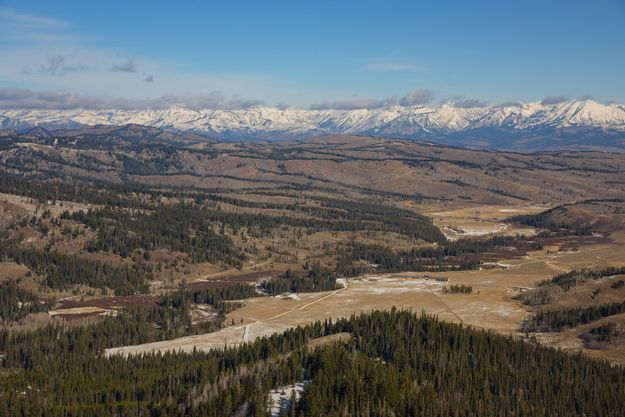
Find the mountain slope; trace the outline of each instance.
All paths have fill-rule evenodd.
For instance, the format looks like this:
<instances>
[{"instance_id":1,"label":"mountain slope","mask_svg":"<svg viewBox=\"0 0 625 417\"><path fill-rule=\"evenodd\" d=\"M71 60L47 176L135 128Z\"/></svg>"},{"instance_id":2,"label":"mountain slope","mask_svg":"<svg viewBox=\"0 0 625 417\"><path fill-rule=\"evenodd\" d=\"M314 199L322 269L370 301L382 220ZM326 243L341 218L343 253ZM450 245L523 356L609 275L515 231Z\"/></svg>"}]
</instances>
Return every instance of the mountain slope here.
<instances>
[{"instance_id":1,"label":"mountain slope","mask_svg":"<svg viewBox=\"0 0 625 417\"><path fill-rule=\"evenodd\" d=\"M0 128L24 131L39 125L48 129L74 129L87 126L137 124L178 132L191 132L224 140L243 139L295 139L328 134L355 134L416 139L425 139L462 146L530 150L554 148L550 138L557 137L561 139L555 148L602 148L625 149L625 107L615 104L603 104L590 100L575 100L551 105L539 103L517 104L471 108L465 108L446 103L433 107L392 107L383 109L325 110L282 109L261 107L239 110L192 110L178 105L165 110L0 110Z\"/></svg>"}]
</instances>

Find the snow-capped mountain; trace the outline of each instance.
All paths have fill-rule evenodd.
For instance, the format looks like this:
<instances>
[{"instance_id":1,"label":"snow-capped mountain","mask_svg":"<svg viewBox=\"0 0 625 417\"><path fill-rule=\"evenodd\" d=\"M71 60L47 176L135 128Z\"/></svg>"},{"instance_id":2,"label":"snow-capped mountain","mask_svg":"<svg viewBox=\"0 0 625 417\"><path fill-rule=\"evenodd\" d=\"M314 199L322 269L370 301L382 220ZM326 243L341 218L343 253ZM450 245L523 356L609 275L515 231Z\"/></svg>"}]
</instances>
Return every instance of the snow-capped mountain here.
<instances>
[{"instance_id":1,"label":"snow-capped mountain","mask_svg":"<svg viewBox=\"0 0 625 417\"><path fill-rule=\"evenodd\" d=\"M361 134L392 137L424 139L471 133L469 136L494 129L498 132L531 134L569 128L598 129L617 132L620 139L625 131L625 106L617 104L603 104L590 100L573 100L556 104L528 103L470 108L457 107L452 103L445 103L432 107L404 107L398 106L381 109L333 110L309 110L293 108L283 109L264 107L236 110L192 110L179 105L162 110L0 110L0 127L24 131L39 125L47 129L72 129L86 126L138 124L172 131L192 132L220 139L273 139L300 138L328 134Z\"/></svg>"}]
</instances>

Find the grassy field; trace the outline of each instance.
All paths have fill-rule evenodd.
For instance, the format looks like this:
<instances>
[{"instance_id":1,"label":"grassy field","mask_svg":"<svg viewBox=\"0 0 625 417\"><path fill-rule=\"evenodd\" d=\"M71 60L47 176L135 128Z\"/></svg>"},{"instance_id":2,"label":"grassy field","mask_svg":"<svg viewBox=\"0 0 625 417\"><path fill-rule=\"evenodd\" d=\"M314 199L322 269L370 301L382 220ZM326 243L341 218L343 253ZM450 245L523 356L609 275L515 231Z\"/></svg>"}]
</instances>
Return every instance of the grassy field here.
<instances>
[{"instance_id":1,"label":"grassy field","mask_svg":"<svg viewBox=\"0 0 625 417\"><path fill-rule=\"evenodd\" d=\"M438 315L441 319L475 327L489 329L505 334L524 336L520 331L521 324L531 310L517 298L522 289L533 287L537 282L576 268L592 266L625 266L625 236L617 233L613 243L581 246L574 252L559 252L557 247L547 247L519 259L503 259L498 262L502 267L470 271L460 271L427 274L432 278L425 280L422 273L407 273L368 275L349 280L347 287L336 291L320 293L301 293L296 298L264 297L245 300L245 306L228 314L226 322L230 324L227 328L214 333L143 345L113 349L108 353L134 354L156 350L163 351L171 349L189 351L196 349L207 350L232 346L296 326L302 326L321 319L345 317L362 312L395 307ZM578 336L584 331L585 327L557 334L538 334L537 340L548 345L567 349L582 350L592 356L605 358L618 363L625 363L625 351L621 345L599 351L583 348L582 341ZM454 284L463 284L473 287L472 294L459 294L443 293L443 287ZM578 305L578 300L571 299L559 306ZM449 282L437 282L435 277L447 277ZM490 208L490 212L500 212L495 208ZM494 217L494 223L502 220Z\"/></svg>"}]
</instances>

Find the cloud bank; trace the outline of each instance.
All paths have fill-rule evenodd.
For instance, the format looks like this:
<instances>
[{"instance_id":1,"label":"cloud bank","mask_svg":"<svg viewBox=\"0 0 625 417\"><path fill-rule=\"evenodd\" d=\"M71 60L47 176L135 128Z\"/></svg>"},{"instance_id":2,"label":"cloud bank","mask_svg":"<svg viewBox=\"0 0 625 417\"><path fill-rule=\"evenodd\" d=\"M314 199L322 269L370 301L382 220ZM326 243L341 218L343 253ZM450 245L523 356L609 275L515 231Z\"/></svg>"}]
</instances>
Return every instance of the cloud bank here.
<instances>
[{"instance_id":1,"label":"cloud bank","mask_svg":"<svg viewBox=\"0 0 625 417\"><path fill-rule=\"evenodd\" d=\"M564 102L568 100L568 97L564 96L547 96L541 100L541 103L545 105L549 105L558 104Z\"/></svg>"},{"instance_id":2,"label":"cloud bank","mask_svg":"<svg viewBox=\"0 0 625 417\"><path fill-rule=\"evenodd\" d=\"M236 95L228 96L219 91L213 91L205 93L167 94L147 99L119 98L84 95L65 92L45 91L35 91L27 89L13 88L0 88L0 110L71 110L75 109L96 110L163 110L178 105L194 110L205 109L225 110L244 109L265 105L265 102ZM380 99L356 98L351 100L323 102L307 107L312 110L336 110L381 109L394 106L417 107L425 105L434 101L435 95L431 90L414 90L401 97L394 96ZM490 106L488 102L476 99L457 97L445 102L452 103L455 107L468 109ZM554 105L569 100L562 96L544 97L540 102L545 105ZM498 104L494 107L521 107L523 103L516 101ZM154 82L154 76L150 74L143 74L143 81L149 83ZM284 109L291 107L286 103L280 103L273 107Z\"/></svg>"},{"instance_id":3,"label":"cloud bank","mask_svg":"<svg viewBox=\"0 0 625 417\"><path fill-rule=\"evenodd\" d=\"M475 108L486 107L490 104L485 101L476 99L471 99L459 98L453 101L454 106L456 107L468 109L469 108Z\"/></svg>"},{"instance_id":4,"label":"cloud bank","mask_svg":"<svg viewBox=\"0 0 625 417\"><path fill-rule=\"evenodd\" d=\"M324 110L328 109L341 110L368 109L376 109L388 107L396 105L405 106L417 106L426 104L432 101L435 96L432 91L424 89L420 89L409 92L404 96L400 98L396 96L381 99L361 98L357 98L350 100L324 102L311 105L310 108L314 110Z\"/></svg>"},{"instance_id":5,"label":"cloud bank","mask_svg":"<svg viewBox=\"0 0 625 417\"><path fill-rule=\"evenodd\" d=\"M418 89L420 90L415 90L408 93L399 101L399 104L403 106L411 106L422 105L430 102L434 99L435 95L431 90L423 89Z\"/></svg>"},{"instance_id":6,"label":"cloud bank","mask_svg":"<svg viewBox=\"0 0 625 417\"><path fill-rule=\"evenodd\" d=\"M242 98L234 96L228 98L218 91L201 94L167 95L151 99L132 99L97 97L60 92L40 91L34 91L26 89L5 88L0 90L0 109L20 109L31 110L35 109L54 110L86 109L91 110L117 109L124 110L165 109L175 105L182 105L191 109L242 109L262 105L263 101Z\"/></svg>"}]
</instances>

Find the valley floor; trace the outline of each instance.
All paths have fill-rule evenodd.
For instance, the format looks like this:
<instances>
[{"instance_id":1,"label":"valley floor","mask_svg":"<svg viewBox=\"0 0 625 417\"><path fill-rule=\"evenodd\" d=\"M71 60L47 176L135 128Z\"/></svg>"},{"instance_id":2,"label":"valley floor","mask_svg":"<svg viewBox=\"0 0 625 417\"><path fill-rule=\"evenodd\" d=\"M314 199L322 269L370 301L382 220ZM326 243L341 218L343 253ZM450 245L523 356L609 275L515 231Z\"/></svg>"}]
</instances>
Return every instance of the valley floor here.
<instances>
[{"instance_id":1,"label":"valley floor","mask_svg":"<svg viewBox=\"0 0 625 417\"><path fill-rule=\"evenodd\" d=\"M423 273L399 273L361 276L350 280L345 288L330 292L300 294L296 297L263 297L247 299L244 307L228 314L226 323L232 324L218 332L160 342L109 349L106 354L137 354L154 351L180 350L184 351L221 349L225 346L231 347L298 326L303 326L318 320L339 318L374 310L396 308L435 314L442 320L462 323L468 326L493 330L500 333L524 336L519 332L522 321L528 317L528 309L517 297L521 291L562 272L589 266L621 266L625 264L625 234L616 234L612 243L581 246L575 251L559 251L559 247L546 247L521 258L500 260L492 269L427 274L429 279L425 279ZM584 349L577 328L567 332L552 334L538 334L537 340L548 345L577 351L581 350L595 357L604 357L614 362L625 363L625 353L621 347L605 350ZM455 294L442 292L444 287L452 284L473 286L473 294ZM448 282L436 281L445 276Z\"/></svg>"}]
</instances>

